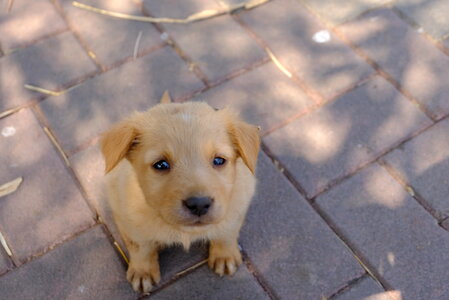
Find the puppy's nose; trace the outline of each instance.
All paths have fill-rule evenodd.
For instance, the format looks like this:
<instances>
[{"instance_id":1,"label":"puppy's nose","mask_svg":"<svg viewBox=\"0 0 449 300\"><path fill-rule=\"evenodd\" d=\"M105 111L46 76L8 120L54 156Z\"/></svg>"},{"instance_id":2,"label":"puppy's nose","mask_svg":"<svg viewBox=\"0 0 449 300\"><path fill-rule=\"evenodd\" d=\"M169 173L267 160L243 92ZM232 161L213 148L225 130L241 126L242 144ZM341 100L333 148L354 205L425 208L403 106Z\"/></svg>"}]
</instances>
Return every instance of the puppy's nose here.
<instances>
[{"instance_id":1,"label":"puppy's nose","mask_svg":"<svg viewBox=\"0 0 449 300\"><path fill-rule=\"evenodd\" d=\"M183 201L183 205L187 207L193 215L201 216L207 213L211 205L212 205L213 199L209 197L192 197Z\"/></svg>"}]
</instances>

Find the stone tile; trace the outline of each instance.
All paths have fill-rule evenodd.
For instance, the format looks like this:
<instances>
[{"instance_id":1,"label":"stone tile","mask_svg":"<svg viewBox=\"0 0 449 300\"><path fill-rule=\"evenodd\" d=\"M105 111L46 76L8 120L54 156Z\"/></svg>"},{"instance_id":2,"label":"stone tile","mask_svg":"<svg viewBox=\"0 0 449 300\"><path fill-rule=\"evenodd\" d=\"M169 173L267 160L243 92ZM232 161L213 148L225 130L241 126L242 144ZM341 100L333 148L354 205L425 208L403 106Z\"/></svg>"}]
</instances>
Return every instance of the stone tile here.
<instances>
[{"instance_id":1,"label":"stone tile","mask_svg":"<svg viewBox=\"0 0 449 300\"><path fill-rule=\"evenodd\" d=\"M104 182L104 165L103 158L96 144L86 150L78 153L70 159L78 179L88 195L90 201L103 221L106 225L116 241L118 241L124 251L127 252L124 244L116 227L106 194ZM160 252L160 262L162 282L165 282L171 278L177 273L199 262L207 257L207 245L196 243L190 248L188 252L181 247L170 247Z\"/></svg>"},{"instance_id":2,"label":"stone tile","mask_svg":"<svg viewBox=\"0 0 449 300\"><path fill-rule=\"evenodd\" d=\"M54 250L14 271L0 277L0 293L7 299L136 299L137 295L126 280L125 269L122 263L99 226L58 247Z\"/></svg>"},{"instance_id":3,"label":"stone tile","mask_svg":"<svg viewBox=\"0 0 449 300\"><path fill-rule=\"evenodd\" d=\"M276 56L284 66L291 70L304 82L327 98L333 97L367 76L373 72L372 68L358 57L352 50L331 33L327 32L330 36L329 42L319 43L315 42L313 38L315 34L324 29L307 11L304 7L294 0L282 0L269 3L247 12L241 13L241 19L261 37L265 40Z\"/></svg>"},{"instance_id":4,"label":"stone tile","mask_svg":"<svg viewBox=\"0 0 449 300\"><path fill-rule=\"evenodd\" d=\"M0 163L2 167L0 173L0 182L5 183L18 177L23 177L23 181L16 192L0 199L0 229L5 236L14 255L18 261L23 262L28 258L47 249L56 243L94 224L93 215L65 167L58 154L50 143L48 138L40 128L32 113L28 110L24 110L6 118L0 120L0 129L2 133L0 145Z\"/></svg>"},{"instance_id":5,"label":"stone tile","mask_svg":"<svg viewBox=\"0 0 449 300\"><path fill-rule=\"evenodd\" d=\"M72 149L84 142L97 136L114 123L120 120L136 110L145 110L157 103L165 90L169 90L172 96L176 98L190 93L203 87L202 82L189 72L184 62L169 48L165 48L135 61L128 63L94 78L58 97L52 97L43 102L40 106L47 118L64 149Z\"/></svg>"},{"instance_id":6,"label":"stone tile","mask_svg":"<svg viewBox=\"0 0 449 300\"><path fill-rule=\"evenodd\" d=\"M304 188L310 196L314 196L335 180L351 173L359 167L372 160L388 149L414 132L430 124L429 119L387 82L383 78L377 77L316 111L292 122L285 127L265 137L265 143L274 154L289 170Z\"/></svg>"},{"instance_id":7,"label":"stone tile","mask_svg":"<svg viewBox=\"0 0 449 300\"><path fill-rule=\"evenodd\" d=\"M446 13L449 9L449 2L442 0L431 1L425 0L416 0L412 1L402 0L398 0L393 4L423 28L426 32L438 39L449 34L449 20Z\"/></svg>"},{"instance_id":8,"label":"stone tile","mask_svg":"<svg viewBox=\"0 0 449 300\"><path fill-rule=\"evenodd\" d=\"M372 165L323 195L317 198L316 203L333 221L343 234L361 254L390 285L401 292L404 299L446 299L449 289L446 278L449 271L448 259L449 237L448 232L438 226L437 222L407 193L403 187L390 176L386 170L377 165Z\"/></svg>"},{"instance_id":9,"label":"stone tile","mask_svg":"<svg viewBox=\"0 0 449 300\"><path fill-rule=\"evenodd\" d=\"M72 0L64 0L63 5L69 21L75 31L79 34L96 56L100 63L107 65L111 65L115 62L134 55L134 49L140 32L141 35L138 46L138 51L140 52L163 43L158 32L151 24L144 22L139 22L128 20L119 20L94 13L72 6ZM118 1L96 0L88 2L91 5L103 9L133 15L142 15L141 11L137 5L131 1Z\"/></svg>"},{"instance_id":10,"label":"stone tile","mask_svg":"<svg viewBox=\"0 0 449 300\"><path fill-rule=\"evenodd\" d=\"M335 24L339 24L354 18L364 12L368 10L387 3L391 1L387 0L355 0L343 1L321 0L299 0L309 7L316 13L327 20Z\"/></svg>"},{"instance_id":11,"label":"stone tile","mask_svg":"<svg viewBox=\"0 0 449 300\"><path fill-rule=\"evenodd\" d=\"M446 119L431 128L395 150L384 158L386 162L397 170L400 174L430 205L434 209L439 213L440 217L449 216L449 203L448 199L449 191L449 119Z\"/></svg>"},{"instance_id":12,"label":"stone tile","mask_svg":"<svg viewBox=\"0 0 449 300\"><path fill-rule=\"evenodd\" d=\"M324 296L328 296L356 277L361 276L364 272L356 260L324 222L286 179L282 174L278 172L267 156L261 153L257 171L258 182L257 194L252 203L244 226L241 233L240 243L252 262L270 287L280 299L320 299Z\"/></svg>"},{"instance_id":13,"label":"stone tile","mask_svg":"<svg viewBox=\"0 0 449 300\"><path fill-rule=\"evenodd\" d=\"M440 118L449 113L449 102L447 98L449 94L449 87L445 79L449 76L449 58L411 27L404 22L392 12L388 10L382 10L368 13L363 18L347 24L340 28L344 34L360 47L377 63L407 90L424 106L430 111L435 118Z\"/></svg>"},{"instance_id":14,"label":"stone tile","mask_svg":"<svg viewBox=\"0 0 449 300\"><path fill-rule=\"evenodd\" d=\"M215 81L224 77L228 74L241 69L262 59L266 56L262 48L229 16L225 15L207 20L188 24L164 24L163 26L179 45L180 47L200 68L211 81ZM217 3L213 4L211 0L203 3L199 1L188 1L172 12L173 6L170 2L156 1L145 2L145 7L155 16L160 17L164 16L173 17L184 17L192 13L210 8L209 4L217 6ZM184 14L184 9L189 3L193 4L190 8L186 9L187 15Z\"/></svg>"},{"instance_id":15,"label":"stone tile","mask_svg":"<svg viewBox=\"0 0 449 300\"><path fill-rule=\"evenodd\" d=\"M209 90L195 98L196 99L208 102L211 106L218 108L229 107L238 111L245 120L262 127L263 131L268 130L288 118L294 115L304 111L314 105L314 101L309 98L297 85L280 71L271 62L254 70L224 83L215 88Z\"/></svg>"},{"instance_id":16,"label":"stone tile","mask_svg":"<svg viewBox=\"0 0 449 300\"><path fill-rule=\"evenodd\" d=\"M220 277L216 275L206 266L202 267L190 274L180 279L171 285L152 295L150 299L188 299L203 300L233 299L270 299L250 273L243 264L236 273L232 277L228 276Z\"/></svg>"},{"instance_id":17,"label":"stone tile","mask_svg":"<svg viewBox=\"0 0 449 300\"><path fill-rule=\"evenodd\" d=\"M393 300L390 298L380 296L385 293L382 287L371 278L368 276L358 281L348 289L334 298L331 299L336 300L358 300L362 299L367 300Z\"/></svg>"},{"instance_id":18,"label":"stone tile","mask_svg":"<svg viewBox=\"0 0 449 300\"><path fill-rule=\"evenodd\" d=\"M0 251L0 275L1 275L13 268L13 265L11 261L4 250L2 248Z\"/></svg>"},{"instance_id":19,"label":"stone tile","mask_svg":"<svg viewBox=\"0 0 449 300\"><path fill-rule=\"evenodd\" d=\"M88 57L71 33L65 33L54 37L46 39L27 48L22 49L0 58L0 99L0 111L5 110L24 103L32 97L41 96L42 94L33 93L25 89L23 85L28 84L52 90L61 87L62 85L96 70L95 66Z\"/></svg>"},{"instance_id":20,"label":"stone tile","mask_svg":"<svg viewBox=\"0 0 449 300\"><path fill-rule=\"evenodd\" d=\"M47 0L21 1L14 1L11 11L7 13L8 0L0 0L0 5L2 13L0 16L0 40L2 50L8 53L18 47L22 47L28 44L51 34L65 29L66 25L56 11L55 7Z\"/></svg>"}]
</instances>

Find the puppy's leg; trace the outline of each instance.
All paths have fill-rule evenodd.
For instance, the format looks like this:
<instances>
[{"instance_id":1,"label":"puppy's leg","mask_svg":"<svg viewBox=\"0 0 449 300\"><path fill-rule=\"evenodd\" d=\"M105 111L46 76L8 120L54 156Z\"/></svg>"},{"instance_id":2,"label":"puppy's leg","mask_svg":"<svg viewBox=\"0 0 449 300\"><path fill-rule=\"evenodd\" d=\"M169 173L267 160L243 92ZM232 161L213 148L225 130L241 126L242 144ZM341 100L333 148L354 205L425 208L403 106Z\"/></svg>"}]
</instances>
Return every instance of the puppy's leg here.
<instances>
[{"instance_id":1,"label":"puppy's leg","mask_svg":"<svg viewBox=\"0 0 449 300\"><path fill-rule=\"evenodd\" d=\"M221 276L224 274L233 275L236 271L238 267L242 262L242 258L240 252L237 242L237 238L233 238L231 239L225 239L211 240L210 244L208 262L209 267L216 273Z\"/></svg>"},{"instance_id":2,"label":"puppy's leg","mask_svg":"<svg viewBox=\"0 0 449 300\"><path fill-rule=\"evenodd\" d=\"M160 271L158 259L158 248L156 244L148 242L146 243L137 243L128 239L126 243L130 254L130 260L127 273L127 279L131 284L135 291L145 293L150 291L153 285L158 283L160 280Z\"/></svg>"}]
</instances>

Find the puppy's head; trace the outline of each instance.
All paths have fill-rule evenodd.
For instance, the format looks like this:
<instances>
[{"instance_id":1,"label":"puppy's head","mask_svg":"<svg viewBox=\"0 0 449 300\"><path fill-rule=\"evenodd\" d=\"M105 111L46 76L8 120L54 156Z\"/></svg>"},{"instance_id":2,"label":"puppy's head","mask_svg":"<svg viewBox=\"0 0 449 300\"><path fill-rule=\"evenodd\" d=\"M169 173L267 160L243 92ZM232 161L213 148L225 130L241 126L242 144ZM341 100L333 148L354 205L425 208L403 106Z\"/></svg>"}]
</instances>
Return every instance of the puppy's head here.
<instances>
[{"instance_id":1,"label":"puppy's head","mask_svg":"<svg viewBox=\"0 0 449 300\"><path fill-rule=\"evenodd\" d=\"M260 142L258 128L240 120L234 113L227 109L216 111L206 104L197 102L180 103L168 103L166 94L161 103L144 113L137 113L120 123L104 134L101 144L106 166L106 173L110 171L123 159L128 159L134 169L148 205L152 207L166 223L180 227L197 227L203 225L219 223L225 216L230 206L235 181L238 164L245 165L254 174Z\"/></svg>"}]
</instances>

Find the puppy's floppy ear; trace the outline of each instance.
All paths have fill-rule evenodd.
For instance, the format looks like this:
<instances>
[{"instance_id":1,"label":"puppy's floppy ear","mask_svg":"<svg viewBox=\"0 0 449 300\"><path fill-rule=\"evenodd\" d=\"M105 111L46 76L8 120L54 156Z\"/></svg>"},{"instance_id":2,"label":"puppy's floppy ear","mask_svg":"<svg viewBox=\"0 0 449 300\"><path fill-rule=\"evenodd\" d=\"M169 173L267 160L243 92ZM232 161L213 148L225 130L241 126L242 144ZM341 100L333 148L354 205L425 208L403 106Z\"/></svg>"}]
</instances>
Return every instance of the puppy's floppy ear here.
<instances>
[{"instance_id":1,"label":"puppy's floppy ear","mask_svg":"<svg viewBox=\"0 0 449 300\"><path fill-rule=\"evenodd\" d=\"M236 149L238 154L243 160L247 166L251 171L254 175L257 162L258 154L260 146L260 142L259 127L249 124L248 124L236 118L232 118L235 119L231 123L229 131L230 133L231 139Z\"/></svg>"},{"instance_id":2,"label":"puppy's floppy ear","mask_svg":"<svg viewBox=\"0 0 449 300\"><path fill-rule=\"evenodd\" d=\"M103 155L105 160L105 173L107 173L113 169L126 155L130 149L137 136L137 132L135 128L132 123L128 119L116 125L108 131L104 133L100 141L101 149Z\"/></svg>"},{"instance_id":3,"label":"puppy's floppy ear","mask_svg":"<svg viewBox=\"0 0 449 300\"><path fill-rule=\"evenodd\" d=\"M160 100L160 103L164 104L169 103L173 102L172 101L168 90L166 90L163 94Z\"/></svg>"}]
</instances>

